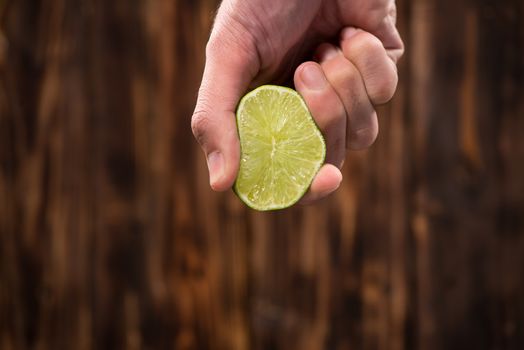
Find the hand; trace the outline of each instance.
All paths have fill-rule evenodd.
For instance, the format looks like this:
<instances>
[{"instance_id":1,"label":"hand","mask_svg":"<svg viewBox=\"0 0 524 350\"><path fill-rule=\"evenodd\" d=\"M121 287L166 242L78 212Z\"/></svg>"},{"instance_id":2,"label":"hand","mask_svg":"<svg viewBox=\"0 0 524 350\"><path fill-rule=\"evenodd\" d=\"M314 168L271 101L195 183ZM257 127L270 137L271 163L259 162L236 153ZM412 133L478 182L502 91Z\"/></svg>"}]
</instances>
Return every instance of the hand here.
<instances>
[{"instance_id":1,"label":"hand","mask_svg":"<svg viewBox=\"0 0 524 350\"><path fill-rule=\"evenodd\" d=\"M312 114L326 138L327 148L326 162L315 178L303 202L309 202L322 198L337 189L342 179L341 169L347 149L362 149L371 145L378 135L378 122L374 106L385 103L392 98L398 81L396 62L403 52L403 45L395 26L396 10L394 0L224 0L218 12L206 51L206 64L192 123L193 133L206 154L212 189L219 191L228 190L234 182L239 168L240 149L235 120L235 108L247 89L269 82L284 84L294 72L294 86L305 100ZM316 60L302 63L308 57Z\"/></svg>"}]
</instances>

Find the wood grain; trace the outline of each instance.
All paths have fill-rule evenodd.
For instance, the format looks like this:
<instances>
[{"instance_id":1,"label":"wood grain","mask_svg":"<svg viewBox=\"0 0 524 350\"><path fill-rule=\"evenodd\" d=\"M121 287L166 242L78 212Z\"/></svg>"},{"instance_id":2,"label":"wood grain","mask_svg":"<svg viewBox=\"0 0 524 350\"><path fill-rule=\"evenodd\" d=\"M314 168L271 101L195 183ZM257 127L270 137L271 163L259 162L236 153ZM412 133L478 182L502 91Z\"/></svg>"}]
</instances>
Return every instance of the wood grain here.
<instances>
[{"instance_id":1,"label":"wood grain","mask_svg":"<svg viewBox=\"0 0 524 350\"><path fill-rule=\"evenodd\" d=\"M379 109L381 128L380 140L368 151L348 154L342 186L334 196L317 205L269 213L253 212L242 205L232 193L217 194L208 189L206 164L191 134L189 125L204 61L204 48L217 5L216 0L116 0L0 0L0 349L265 349L337 350L354 349L524 349L524 4L519 0L399 0L399 26L408 50L400 65L400 85L394 101Z\"/></svg>"}]
</instances>

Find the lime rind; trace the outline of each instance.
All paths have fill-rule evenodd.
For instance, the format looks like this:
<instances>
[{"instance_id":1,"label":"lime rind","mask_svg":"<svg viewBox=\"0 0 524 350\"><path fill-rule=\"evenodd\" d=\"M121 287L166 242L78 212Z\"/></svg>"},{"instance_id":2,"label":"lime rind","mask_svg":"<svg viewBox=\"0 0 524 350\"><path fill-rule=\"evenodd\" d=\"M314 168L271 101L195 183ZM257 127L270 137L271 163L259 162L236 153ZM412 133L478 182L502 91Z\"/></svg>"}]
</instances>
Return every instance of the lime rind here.
<instances>
[{"instance_id":1,"label":"lime rind","mask_svg":"<svg viewBox=\"0 0 524 350\"><path fill-rule=\"evenodd\" d=\"M246 94L239 103L236 115L242 153L239 174L233 188L238 197L247 205L253 209L261 211L279 210L292 206L302 198L309 188L314 177L324 163L326 154L326 145L322 134L301 96L293 89L272 85L264 85ZM275 157L275 148L280 149Z\"/></svg>"}]
</instances>

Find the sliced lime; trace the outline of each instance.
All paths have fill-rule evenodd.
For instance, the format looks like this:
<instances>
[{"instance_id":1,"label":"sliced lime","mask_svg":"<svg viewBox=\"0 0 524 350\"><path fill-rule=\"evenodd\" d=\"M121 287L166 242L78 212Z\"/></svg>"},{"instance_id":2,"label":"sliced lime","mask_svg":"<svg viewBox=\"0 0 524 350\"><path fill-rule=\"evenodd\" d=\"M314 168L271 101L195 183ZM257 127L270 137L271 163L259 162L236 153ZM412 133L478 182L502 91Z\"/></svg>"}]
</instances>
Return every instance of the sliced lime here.
<instances>
[{"instance_id":1,"label":"sliced lime","mask_svg":"<svg viewBox=\"0 0 524 350\"><path fill-rule=\"evenodd\" d=\"M306 192L325 159L326 148L323 136L314 121L304 101L296 91L281 86L266 85L253 90L243 97L237 109L236 117L241 149L240 169L234 187L236 193L242 201L252 208L260 211L282 209L296 203Z\"/></svg>"}]
</instances>

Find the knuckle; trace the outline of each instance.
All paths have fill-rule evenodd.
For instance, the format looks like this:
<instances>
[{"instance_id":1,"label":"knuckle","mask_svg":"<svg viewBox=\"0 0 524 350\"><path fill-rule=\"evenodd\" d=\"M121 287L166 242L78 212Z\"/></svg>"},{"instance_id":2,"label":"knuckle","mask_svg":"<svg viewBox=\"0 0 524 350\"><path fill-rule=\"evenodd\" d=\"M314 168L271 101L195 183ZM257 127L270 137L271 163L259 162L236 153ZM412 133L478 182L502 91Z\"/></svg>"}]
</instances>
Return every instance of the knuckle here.
<instances>
[{"instance_id":1,"label":"knuckle","mask_svg":"<svg viewBox=\"0 0 524 350\"><path fill-rule=\"evenodd\" d=\"M361 44L360 44L362 48L370 51L371 52L380 52L385 51L382 41L375 36L369 33L364 33L364 35L362 35L362 40Z\"/></svg>"},{"instance_id":2,"label":"knuckle","mask_svg":"<svg viewBox=\"0 0 524 350\"><path fill-rule=\"evenodd\" d=\"M349 64L345 65L345 69L341 71L343 72L343 78L347 87L353 91L357 85L361 85L362 83L362 78L358 70L353 65Z\"/></svg>"},{"instance_id":3,"label":"knuckle","mask_svg":"<svg viewBox=\"0 0 524 350\"><path fill-rule=\"evenodd\" d=\"M337 90L343 90L341 91L336 91L342 94L342 96L351 95L354 93L355 87L361 82L361 78L360 74L356 68L342 57L326 62L323 67L329 80L332 82L333 87Z\"/></svg>"},{"instance_id":4,"label":"knuckle","mask_svg":"<svg viewBox=\"0 0 524 350\"><path fill-rule=\"evenodd\" d=\"M398 81L398 75L394 72L389 72L389 74L386 74L375 81L369 92L370 98L375 105L385 104L390 101L393 97L395 93L397 87Z\"/></svg>"},{"instance_id":5,"label":"knuckle","mask_svg":"<svg viewBox=\"0 0 524 350\"><path fill-rule=\"evenodd\" d=\"M349 55L360 56L364 54L367 56L370 55L374 55L383 51L385 51L384 47L382 43L378 38L371 34L367 32L362 32L353 39L348 42L349 46L347 51Z\"/></svg>"},{"instance_id":6,"label":"knuckle","mask_svg":"<svg viewBox=\"0 0 524 350\"><path fill-rule=\"evenodd\" d=\"M203 110L198 110L194 112L191 121L191 128L194 136L197 141L200 145L204 145L206 141L206 136L211 123L211 120L207 111Z\"/></svg>"},{"instance_id":7,"label":"knuckle","mask_svg":"<svg viewBox=\"0 0 524 350\"><path fill-rule=\"evenodd\" d=\"M359 150L367 148L371 146L376 140L378 136L378 127L370 126L371 127L366 127L356 130L350 131L349 136L348 144L350 149Z\"/></svg>"},{"instance_id":8,"label":"knuckle","mask_svg":"<svg viewBox=\"0 0 524 350\"><path fill-rule=\"evenodd\" d=\"M380 40L374 36L368 33L361 33L350 46L352 47L346 47L346 51L350 53L363 78L370 99L375 105L387 103L394 96L398 81L398 76L396 66L392 59L388 57L386 50Z\"/></svg>"}]
</instances>

